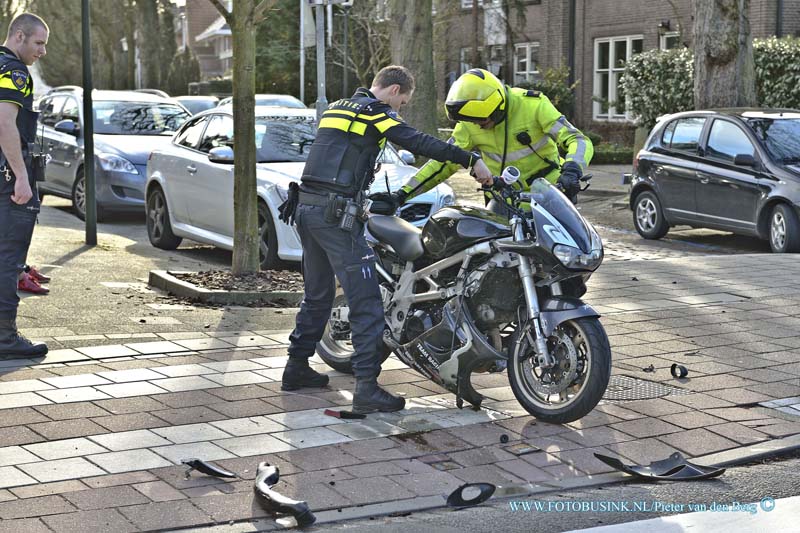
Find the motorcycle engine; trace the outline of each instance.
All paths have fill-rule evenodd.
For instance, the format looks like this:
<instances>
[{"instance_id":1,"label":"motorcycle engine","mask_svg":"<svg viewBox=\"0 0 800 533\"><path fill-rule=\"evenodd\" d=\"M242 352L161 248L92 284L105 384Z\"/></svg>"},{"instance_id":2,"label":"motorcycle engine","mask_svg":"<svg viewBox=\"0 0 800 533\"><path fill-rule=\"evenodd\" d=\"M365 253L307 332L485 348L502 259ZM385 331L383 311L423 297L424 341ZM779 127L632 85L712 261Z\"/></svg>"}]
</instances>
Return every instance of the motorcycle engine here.
<instances>
[{"instance_id":1,"label":"motorcycle engine","mask_svg":"<svg viewBox=\"0 0 800 533\"><path fill-rule=\"evenodd\" d=\"M441 310L437 310L415 309L409 315L405 323L401 340L403 343L407 343L428 331L441 321Z\"/></svg>"},{"instance_id":2,"label":"motorcycle engine","mask_svg":"<svg viewBox=\"0 0 800 533\"><path fill-rule=\"evenodd\" d=\"M478 328L483 332L503 324L517 320L517 309L524 300L524 293L521 281L515 269L499 268L488 269L481 279L479 288L467 300L467 305Z\"/></svg>"}]
</instances>

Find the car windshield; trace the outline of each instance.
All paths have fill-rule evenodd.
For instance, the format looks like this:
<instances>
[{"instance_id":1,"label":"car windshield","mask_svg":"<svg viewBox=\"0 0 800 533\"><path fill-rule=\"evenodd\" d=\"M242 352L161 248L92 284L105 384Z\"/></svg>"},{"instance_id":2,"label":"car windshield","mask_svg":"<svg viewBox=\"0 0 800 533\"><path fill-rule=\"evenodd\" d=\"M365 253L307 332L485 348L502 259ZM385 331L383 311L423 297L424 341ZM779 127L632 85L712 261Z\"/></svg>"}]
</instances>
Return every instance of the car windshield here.
<instances>
[{"instance_id":1,"label":"car windshield","mask_svg":"<svg viewBox=\"0 0 800 533\"><path fill-rule=\"evenodd\" d=\"M314 117L256 117L256 134L257 158L259 163L278 162L305 162L315 137Z\"/></svg>"},{"instance_id":2,"label":"car windshield","mask_svg":"<svg viewBox=\"0 0 800 533\"><path fill-rule=\"evenodd\" d=\"M298 99L291 96L275 96L265 97L255 96L255 106L279 106L293 108L305 109L306 107L304 103Z\"/></svg>"},{"instance_id":3,"label":"car windshield","mask_svg":"<svg viewBox=\"0 0 800 533\"><path fill-rule=\"evenodd\" d=\"M93 105L94 121L94 133L109 135L173 135L190 115L183 109L175 104L151 102L109 101L95 101Z\"/></svg>"},{"instance_id":4,"label":"car windshield","mask_svg":"<svg viewBox=\"0 0 800 533\"><path fill-rule=\"evenodd\" d=\"M772 157L776 160L783 163L792 164L800 162L800 119L792 118L769 118L760 117L747 119L747 122L756 135L763 143Z\"/></svg>"}]
</instances>

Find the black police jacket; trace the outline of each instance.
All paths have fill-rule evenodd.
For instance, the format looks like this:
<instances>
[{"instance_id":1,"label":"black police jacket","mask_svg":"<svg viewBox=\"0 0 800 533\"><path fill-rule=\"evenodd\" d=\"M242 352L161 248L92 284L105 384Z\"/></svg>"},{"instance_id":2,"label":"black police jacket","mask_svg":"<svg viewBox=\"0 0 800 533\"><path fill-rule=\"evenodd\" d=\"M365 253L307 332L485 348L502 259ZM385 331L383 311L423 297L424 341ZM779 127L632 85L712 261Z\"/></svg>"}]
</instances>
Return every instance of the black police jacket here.
<instances>
[{"instance_id":1,"label":"black police jacket","mask_svg":"<svg viewBox=\"0 0 800 533\"><path fill-rule=\"evenodd\" d=\"M26 165L29 164L29 147L34 144L38 114L32 110L33 98L33 81L26 65L7 47L0 46L0 101L13 103L20 106L16 121L16 126L20 135L22 153L25 158ZM0 193L4 194L13 192L14 186L14 179L0 179ZM5 157L0 151L0 169L4 169L6 165Z\"/></svg>"},{"instance_id":2,"label":"black police jacket","mask_svg":"<svg viewBox=\"0 0 800 533\"><path fill-rule=\"evenodd\" d=\"M375 162L380 151L388 140L414 153L440 161L451 161L468 168L472 161L470 153L419 131L406 124L389 105L380 101L367 89L359 88L352 97L333 102L323 114L302 175L302 189L314 193L336 193L346 197L354 197L358 192L368 189L374 177Z\"/></svg>"}]
</instances>

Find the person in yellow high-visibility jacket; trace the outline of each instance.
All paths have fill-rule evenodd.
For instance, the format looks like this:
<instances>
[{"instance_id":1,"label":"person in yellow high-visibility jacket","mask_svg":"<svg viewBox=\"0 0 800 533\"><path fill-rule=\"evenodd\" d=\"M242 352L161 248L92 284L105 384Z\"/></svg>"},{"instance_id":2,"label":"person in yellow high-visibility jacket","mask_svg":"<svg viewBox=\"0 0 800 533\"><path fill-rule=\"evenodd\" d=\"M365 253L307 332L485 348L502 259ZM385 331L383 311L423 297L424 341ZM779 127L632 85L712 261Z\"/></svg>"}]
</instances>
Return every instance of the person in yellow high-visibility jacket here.
<instances>
[{"instance_id":1,"label":"person in yellow high-visibility jacket","mask_svg":"<svg viewBox=\"0 0 800 533\"><path fill-rule=\"evenodd\" d=\"M448 117L457 122L450 141L466 151L478 150L490 171L497 177L508 164L517 167L521 173L519 187L528 190L533 180L542 176L552 183L560 183L566 195L571 198L580 191L579 181L593 156L593 144L557 110L547 97L539 92L506 86L490 72L475 68L465 73L451 86L445 105ZM402 202L427 191L445 180L461 167L457 163L429 161L398 192ZM565 155L561 158L559 148Z\"/></svg>"}]
</instances>

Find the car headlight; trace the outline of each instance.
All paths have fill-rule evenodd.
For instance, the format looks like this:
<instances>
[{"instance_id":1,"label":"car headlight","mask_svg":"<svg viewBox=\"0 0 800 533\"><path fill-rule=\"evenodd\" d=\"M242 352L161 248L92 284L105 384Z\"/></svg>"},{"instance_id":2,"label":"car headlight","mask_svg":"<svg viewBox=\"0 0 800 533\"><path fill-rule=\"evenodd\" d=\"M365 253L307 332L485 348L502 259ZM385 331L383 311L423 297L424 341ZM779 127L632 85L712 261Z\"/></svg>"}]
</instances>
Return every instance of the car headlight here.
<instances>
[{"instance_id":1,"label":"car headlight","mask_svg":"<svg viewBox=\"0 0 800 533\"><path fill-rule=\"evenodd\" d=\"M288 200L288 190L283 188L279 186L276 186L275 189L277 193L280 198L284 202Z\"/></svg>"},{"instance_id":2,"label":"car headlight","mask_svg":"<svg viewBox=\"0 0 800 533\"><path fill-rule=\"evenodd\" d=\"M597 268L602 261L603 257L603 253L602 248L593 248L590 253L584 253L579 249L571 246L560 244L556 244L553 249L554 254L562 264L568 268L575 269L584 269L593 270Z\"/></svg>"},{"instance_id":3,"label":"car headlight","mask_svg":"<svg viewBox=\"0 0 800 533\"><path fill-rule=\"evenodd\" d=\"M448 194L441 196L439 200L439 207L445 207L451 205L453 205L455 202L454 196L451 194Z\"/></svg>"},{"instance_id":4,"label":"car headlight","mask_svg":"<svg viewBox=\"0 0 800 533\"><path fill-rule=\"evenodd\" d=\"M120 156L113 154L101 153L97 153L96 156L100 166L104 170L109 171L124 172L132 174L139 174L138 170L135 167L130 161Z\"/></svg>"}]
</instances>

